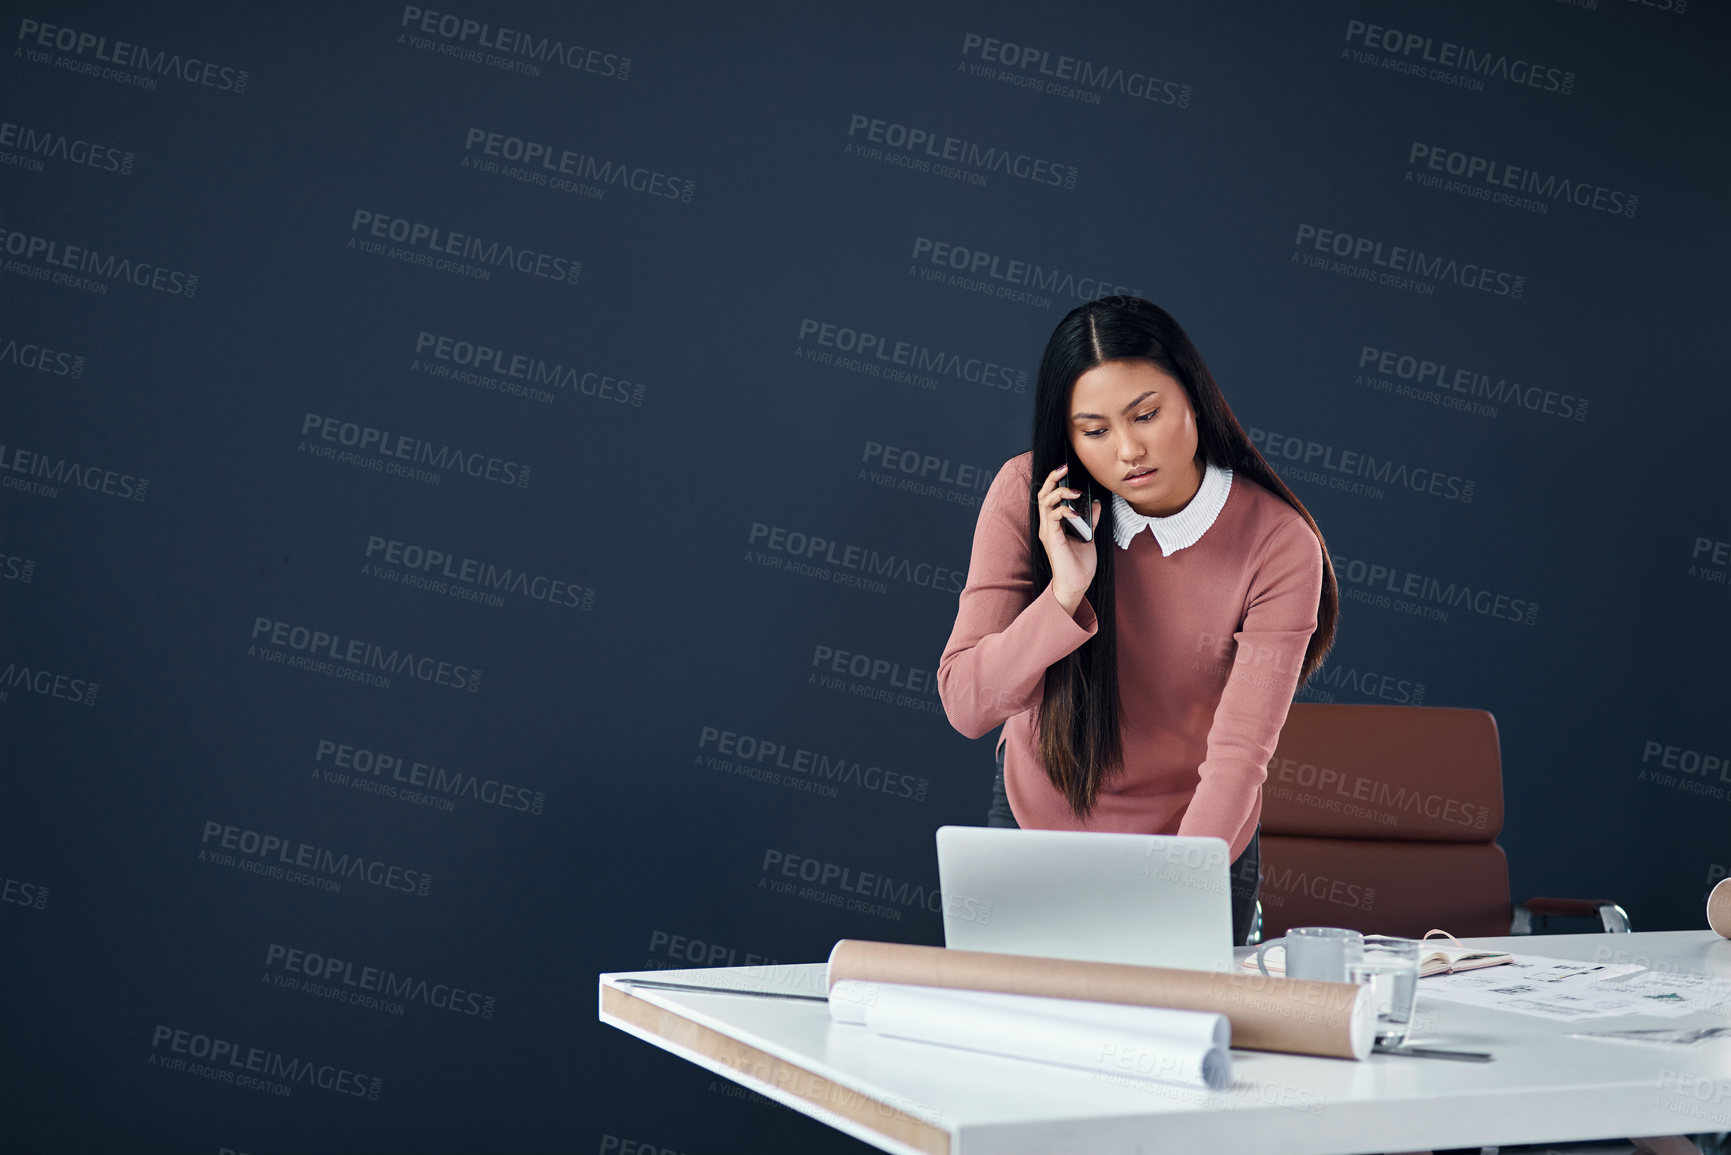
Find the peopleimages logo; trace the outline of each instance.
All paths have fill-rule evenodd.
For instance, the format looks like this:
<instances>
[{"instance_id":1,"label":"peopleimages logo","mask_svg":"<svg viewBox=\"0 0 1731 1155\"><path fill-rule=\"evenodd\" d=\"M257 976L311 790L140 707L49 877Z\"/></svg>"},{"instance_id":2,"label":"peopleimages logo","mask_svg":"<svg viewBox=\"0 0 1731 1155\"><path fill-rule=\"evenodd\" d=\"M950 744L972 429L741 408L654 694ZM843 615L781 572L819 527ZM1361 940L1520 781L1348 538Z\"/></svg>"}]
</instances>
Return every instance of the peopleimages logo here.
<instances>
[{"instance_id":1,"label":"peopleimages logo","mask_svg":"<svg viewBox=\"0 0 1731 1155\"><path fill-rule=\"evenodd\" d=\"M77 705L95 706L100 692L100 682L13 661L0 668L0 702L9 701L13 693L28 693Z\"/></svg>"},{"instance_id":2,"label":"peopleimages logo","mask_svg":"<svg viewBox=\"0 0 1731 1155\"><path fill-rule=\"evenodd\" d=\"M412 801L422 801L414 796L416 790L430 792L435 809L452 810L451 799L462 799L513 812L538 816L544 812L546 793L440 765L384 751L325 738L316 741L314 757L315 775L323 775L326 780Z\"/></svg>"},{"instance_id":3,"label":"peopleimages logo","mask_svg":"<svg viewBox=\"0 0 1731 1155\"><path fill-rule=\"evenodd\" d=\"M591 369L569 365L517 350L508 350L477 341L419 330L414 341L415 362L410 367L436 377L448 377L470 383L484 383L484 378L500 378L512 384L492 387L503 393L523 392L537 400L552 402L555 390L617 404L640 407L644 404L645 385ZM430 363L423 367L421 358Z\"/></svg>"},{"instance_id":4,"label":"peopleimages logo","mask_svg":"<svg viewBox=\"0 0 1731 1155\"><path fill-rule=\"evenodd\" d=\"M1351 18L1346 23L1345 40L1349 45L1363 45L1361 53L1349 48L1341 51L1359 63L1377 64L1392 71L1481 91L1487 78L1565 96L1573 92L1576 73L1496 52L1481 50L1418 33L1406 32Z\"/></svg>"},{"instance_id":5,"label":"peopleimages logo","mask_svg":"<svg viewBox=\"0 0 1731 1155\"><path fill-rule=\"evenodd\" d=\"M1680 1116L1709 1124L1704 1127L1691 1127L1686 1130L1721 1132L1731 1126L1731 1080L1710 1078L1695 1071L1681 1070L1666 1065L1659 1068L1657 1085L1647 1105L1665 1112L1670 1117ZM1720 988L1700 1001L1710 1005L1722 1005L1727 991L1723 982L1715 982L1712 986ZM1668 1121L1667 1129L1682 1130Z\"/></svg>"},{"instance_id":6,"label":"peopleimages logo","mask_svg":"<svg viewBox=\"0 0 1731 1155\"><path fill-rule=\"evenodd\" d=\"M111 284L126 284L190 300L196 297L199 281L198 275L149 261L100 251L83 246L0 227L0 252L17 260L7 262L6 272L106 295Z\"/></svg>"},{"instance_id":7,"label":"peopleimages logo","mask_svg":"<svg viewBox=\"0 0 1731 1155\"><path fill-rule=\"evenodd\" d=\"M1548 212L1550 203L1560 202L1595 211L1634 218L1640 196L1588 182L1540 172L1442 146L1413 141L1409 150L1406 181L1543 213ZM1460 179L1445 182L1444 176Z\"/></svg>"},{"instance_id":8,"label":"peopleimages logo","mask_svg":"<svg viewBox=\"0 0 1731 1155\"><path fill-rule=\"evenodd\" d=\"M339 891L344 881L360 882L382 889L424 897L428 896L433 875L357 854L342 852L209 819L204 823L199 860L283 879L286 872L309 871L310 879L287 879L331 891ZM244 866L235 856L244 858Z\"/></svg>"},{"instance_id":9,"label":"peopleimages logo","mask_svg":"<svg viewBox=\"0 0 1731 1155\"><path fill-rule=\"evenodd\" d=\"M1499 410L1487 401L1578 422L1586 420L1590 400L1579 396L1528 385L1505 377L1493 378L1486 373L1422 356L1362 344L1358 360L1358 383L1383 391L1483 416L1496 417Z\"/></svg>"},{"instance_id":10,"label":"peopleimages logo","mask_svg":"<svg viewBox=\"0 0 1731 1155\"><path fill-rule=\"evenodd\" d=\"M1002 74L997 78L1017 86L1093 104L1101 103L1099 93L1113 93L1158 104L1187 109L1193 92L1190 85L1160 78L1148 72L1100 64L1027 45L970 32L964 34L961 55L965 61L975 60L1020 73L1015 80Z\"/></svg>"},{"instance_id":11,"label":"peopleimages logo","mask_svg":"<svg viewBox=\"0 0 1731 1155\"><path fill-rule=\"evenodd\" d=\"M363 640L260 616L254 619L248 655L318 672L389 688L389 675L404 675L426 683L472 692L480 690L481 670L468 666L393 648L389 649ZM286 660L280 655L293 652Z\"/></svg>"},{"instance_id":12,"label":"peopleimages logo","mask_svg":"<svg viewBox=\"0 0 1731 1155\"><path fill-rule=\"evenodd\" d=\"M923 236L913 238L910 260L923 278L1004 298L1032 303L1042 300L1050 306L1050 298L1036 298L1030 294L1049 293L1066 300L1087 301L1111 295L1140 296L1142 291L1098 276L1083 275L996 253Z\"/></svg>"},{"instance_id":13,"label":"peopleimages logo","mask_svg":"<svg viewBox=\"0 0 1731 1155\"><path fill-rule=\"evenodd\" d=\"M1298 463L1298 469L1287 468L1285 472L1301 476L1305 480L1355 492L1362 492L1375 487L1336 482L1351 478L1470 504L1474 495L1475 481L1430 468L1416 467L1356 450L1343 450L1320 442L1250 427L1250 440L1271 460ZM1314 474L1313 467L1330 471L1327 475ZM1368 495L1381 497L1378 490Z\"/></svg>"},{"instance_id":14,"label":"peopleimages logo","mask_svg":"<svg viewBox=\"0 0 1731 1155\"><path fill-rule=\"evenodd\" d=\"M748 543L770 552L771 557L791 559L792 564L770 567L797 570L798 566L826 565L868 578L890 578L939 592L959 593L965 581L964 571L845 543L823 536L753 521L748 536Z\"/></svg>"},{"instance_id":15,"label":"peopleimages logo","mask_svg":"<svg viewBox=\"0 0 1731 1155\"><path fill-rule=\"evenodd\" d=\"M50 887L10 877L4 877L0 882L0 902L14 904L38 911L44 910L50 894Z\"/></svg>"},{"instance_id":16,"label":"peopleimages logo","mask_svg":"<svg viewBox=\"0 0 1731 1155\"><path fill-rule=\"evenodd\" d=\"M1687 571L1688 576L1695 577L1708 582L1722 585L1731 584L1731 542L1717 539L1699 534L1695 537L1691 553L1691 562Z\"/></svg>"},{"instance_id":17,"label":"peopleimages logo","mask_svg":"<svg viewBox=\"0 0 1731 1155\"><path fill-rule=\"evenodd\" d=\"M406 1004L415 1003L467 1017L491 1020L495 1015L497 998L460 985L401 974L387 968L365 965L320 952L273 942L267 946L264 967L274 985L357 1006L402 1015Z\"/></svg>"},{"instance_id":18,"label":"peopleimages logo","mask_svg":"<svg viewBox=\"0 0 1731 1155\"><path fill-rule=\"evenodd\" d=\"M40 343L19 340L12 337L0 338L0 365L10 364L20 369L76 380L82 378L86 365L86 356L52 348Z\"/></svg>"},{"instance_id":19,"label":"peopleimages logo","mask_svg":"<svg viewBox=\"0 0 1731 1155\"><path fill-rule=\"evenodd\" d=\"M1721 800L1730 797L1725 786L1731 783L1731 754L1707 752L1648 738L1643 744L1638 781L1646 781Z\"/></svg>"},{"instance_id":20,"label":"peopleimages logo","mask_svg":"<svg viewBox=\"0 0 1731 1155\"><path fill-rule=\"evenodd\" d=\"M944 135L937 131L855 113L850 117L844 153L943 175L945 165L957 170L964 183L984 185L988 174L996 174L1036 184L1074 190L1079 173L1076 167L1036 155Z\"/></svg>"},{"instance_id":21,"label":"peopleimages logo","mask_svg":"<svg viewBox=\"0 0 1731 1155\"><path fill-rule=\"evenodd\" d=\"M5 475L0 487L50 498L57 497L61 485L130 501L143 502L149 494L149 480L125 472L93 465L83 465L71 459L0 443L0 473Z\"/></svg>"},{"instance_id":22,"label":"peopleimages logo","mask_svg":"<svg viewBox=\"0 0 1731 1155\"><path fill-rule=\"evenodd\" d=\"M504 486L528 488L532 467L480 453L326 415L309 412L304 414L298 451L420 481L438 482L443 476L433 470L458 473ZM342 446L350 452L340 454L331 446Z\"/></svg>"},{"instance_id":23,"label":"peopleimages logo","mask_svg":"<svg viewBox=\"0 0 1731 1155\"><path fill-rule=\"evenodd\" d=\"M539 77L542 65L623 81L629 78L632 62L630 57L453 14L405 4L399 26L424 38L436 38L438 54L477 63L485 63Z\"/></svg>"},{"instance_id":24,"label":"peopleimages logo","mask_svg":"<svg viewBox=\"0 0 1731 1155\"><path fill-rule=\"evenodd\" d=\"M118 69L140 74L137 80L150 82L139 86L155 89L155 77L178 79L188 84L225 91L238 96L246 93L249 71L170 51L152 49L147 46L23 17L17 38L27 59L41 63L60 63L51 59L38 59L46 50L69 54L73 59L59 65L75 72L123 80L123 76L102 75Z\"/></svg>"},{"instance_id":25,"label":"peopleimages logo","mask_svg":"<svg viewBox=\"0 0 1731 1155\"><path fill-rule=\"evenodd\" d=\"M984 493L988 491L998 471L996 467L961 463L930 453L868 440L863 445L858 480L918 496L978 509Z\"/></svg>"},{"instance_id":26,"label":"peopleimages logo","mask_svg":"<svg viewBox=\"0 0 1731 1155\"><path fill-rule=\"evenodd\" d=\"M1499 271L1477 262L1464 262L1415 249L1300 222L1295 235L1292 262L1430 295L1434 292L1434 283L1447 283L1515 300L1522 299L1526 277ZM1327 254L1341 259L1330 265ZM1369 260L1369 267L1358 263Z\"/></svg>"},{"instance_id":27,"label":"peopleimages logo","mask_svg":"<svg viewBox=\"0 0 1731 1155\"><path fill-rule=\"evenodd\" d=\"M495 162L495 170L525 182L602 200L608 188L643 194L652 199L691 204L696 184L690 179L672 176L647 167L624 164L567 148L472 126L466 133L464 167L476 167ZM510 170L509 165L520 165L522 169Z\"/></svg>"},{"instance_id":28,"label":"peopleimages logo","mask_svg":"<svg viewBox=\"0 0 1731 1155\"><path fill-rule=\"evenodd\" d=\"M383 1080L336 1064L323 1063L159 1023L153 1029L149 1065L201 1075L217 1081L249 1087L287 1097L294 1086L301 1085L369 1100L378 1100Z\"/></svg>"},{"instance_id":29,"label":"peopleimages logo","mask_svg":"<svg viewBox=\"0 0 1731 1155\"><path fill-rule=\"evenodd\" d=\"M814 647L806 684L811 686L944 717L944 709L937 697L935 671L860 652L818 643Z\"/></svg>"},{"instance_id":30,"label":"peopleimages logo","mask_svg":"<svg viewBox=\"0 0 1731 1155\"><path fill-rule=\"evenodd\" d=\"M862 328L804 316L800 319L794 357L895 381L902 381L935 390L941 377L1006 393L1026 393L1028 382L1027 372L990 359L952 352Z\"/></svg>"},{"instance_id":31,"label":"peopleimages logo","mask_svg":"<svg viewBox=\"0 0 1731 1155\"><path fill-rule=\"evenodd\" d=\"M1369 911L1375 902L1376 890L1363 884L1307 872L1299 869L1263 866L1263 879L1266 890L1274 892L1267 896L1277 908L1284 905L1289 898L1300 895L1354 909Z\"/></svg>"},{"instance_id":32,"label":"peopleimages logo","mask_svg":"<svg viewBox=\"0 0 1731 1155\"><path fill-rule=\"evenodd\" d=\"M891 877L776 849L765 849L758 888L799 897L850 910L901 921L904 909L942 913L947 900L938 888L903 880L899 883ZM973 897L955 896L948 901L952 916L980 922L990 921L991 905Z\"/></svg>"},{"instance_id":33,"label":"peopleimages logo","mask_svg":"<svg viewBox=\"0 0 1731 1155\"><path fill-rule=\"evenodd\" d=\"M1531 626L1536 625L1539 607L1537 602L1462 582L1448 582L1397 567L1331 553L1331 559L1341 586L1341 597L1438 621L1449 621L1449 609L1459 609L1488 618Z\"/></svg>"},{"instance_id":34,"label":"peopleimages logo","mask_svg":"<svg viewBox=\"0 0 1731 1155\"><path fill-rule=\"evenodd\" d=\"M919 667L903 667L901 663L855 651L842 649L819 643L814 646L810 666L817 671L875 682L913 693L932 694L936 689L935 671ZM815 683L816 673L808 676Z\"/></svg>"},{"instance_id":35,"label":"peopleimages logo","mask_svg":"<svg viewBox=\"0 0 1731 1155\"><path fill-rule=\"evenodd\" d=\"M584 585L487 562L378 535L368 536L362 574L496 606L505 604L498 593L508 593L560 607L591 610L596 591Z\"/></svg>"},{"instance_id":36,"label":"peopleimages logo","mask_svg":"<svg viewBox=\"0 0 1731 1155\"><path fill-rule=\"evenodd\" d=\"M1298 701L1335 702L1337 693L1350 693L1369 699L1401 705L1422 705L1426 690L1425 684L1401 678L1374 669L1364 670L1330 659L1314 672L1299 692Z\"/></svg>"},{"instance_id":37,"label":"peopleimages logo","mask_svg":"<svg viewBox=\"0 0 1731 1155\"><path fill-rule=\"evenodd\" d=\"M650 956L645 969L665 969L686 967L754 966L779 963L779 959L750 952L742 952L737 948L663 930L655 930L651 933L648 950Z\"/></svg>"},{"instance_id":38,"label":"peopleimages logo","mask_svg":"<svg viewBox=\"0 0 1731 1155\"><path fill-rule=\"evenodd\" d=\"M1398 825L1400 812L1436 819L1478 831L1486 830L1491 807L1438 794L1432 794L1357 774L1277 756L1268 765L1268 784L1293 786L1331 797L1307 800L1313 806L1325 801L1334 804L1317 807L1341 812L1344 803L1363 803L1382 812L1378 819L1384 825ZM1355 814L1350 807L1344 813Z\"/></svg>"},{"instance_id":39,"label":"peopleimages logo","mask_svg":"<svg viewBox=\"0 0 1731 1155\"><path fill-rule=\"evenodd\" d=\"M0 121L0 149L17 150L16 154L0 153L0 162L39 172L44 170L43 160L57 160L74 165L122 175L131 175L135 159L133 151L66 135L50 129L41 129L8 121Z\"/></svg>"},{"instance_id":40,"label":"peopleimages logo","mask_svg":"<svg viewBox=\"0 0 1731 1155\"><path fill-rule=\"evenodd\" d=\"M352 214L349 247L442 271L456 272L483 280L490 279L491 269L506 269L541 279L573 285L579 281L582 262L534 249L499 242L380 212L358 209ZM382 242L388 241L405 248L386 250Z\"/></svg>"},{"instance_id":41,"label":"peopleimages logo","mask_svg":"<svg viewBox=\"0 0 1731 1155\"><path fill-rule=\"evenodd\" d=\"M929 787L928 780L849 758L843 755L820 752L787 743L708 725L700 727L697 749L761 769L800 775L812 780L853 786L866 791L919 801L925 801Z\"/></svg>"}]
</instances>

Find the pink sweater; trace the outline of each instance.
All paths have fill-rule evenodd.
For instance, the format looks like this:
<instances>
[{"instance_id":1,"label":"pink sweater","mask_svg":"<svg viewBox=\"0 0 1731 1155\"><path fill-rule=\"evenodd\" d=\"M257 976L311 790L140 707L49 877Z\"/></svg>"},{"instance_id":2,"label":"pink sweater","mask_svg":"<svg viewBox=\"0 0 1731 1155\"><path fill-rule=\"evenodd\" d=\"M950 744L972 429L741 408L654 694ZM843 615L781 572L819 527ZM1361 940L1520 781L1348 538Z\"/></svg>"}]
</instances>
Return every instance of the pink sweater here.
<instances>
[{"instance_id":1,"label":"pink sweater","mask_svg":"<svg viewBox=\"0 0 1731 1155\"><path fill-rule=\"evenodd\" d=\"M1260 817L1261 790L1317 616L1322 569L1320 544L1302 517L1283 500L1238 473L1226 501L1214 523L1197 542L1166 557L1146 530L1122 550L1107 534L1095 537L1098 549L1114 549L1123 771L1103 784L1092 818L1080 821L1050 781L1038 754L1034 722L1048 666L1078 648L1097 631L1095 613L1085 597L1072 618L1047 588L1035 590L1028 541L1031 453L1007 461L983 501L955 625L938 667L939 694L953 727L974 739L1004 724L1006 793L1022 827L1217 836L1229 842L1232 859L1244 851Z\"/></svg>"}]
</instances>

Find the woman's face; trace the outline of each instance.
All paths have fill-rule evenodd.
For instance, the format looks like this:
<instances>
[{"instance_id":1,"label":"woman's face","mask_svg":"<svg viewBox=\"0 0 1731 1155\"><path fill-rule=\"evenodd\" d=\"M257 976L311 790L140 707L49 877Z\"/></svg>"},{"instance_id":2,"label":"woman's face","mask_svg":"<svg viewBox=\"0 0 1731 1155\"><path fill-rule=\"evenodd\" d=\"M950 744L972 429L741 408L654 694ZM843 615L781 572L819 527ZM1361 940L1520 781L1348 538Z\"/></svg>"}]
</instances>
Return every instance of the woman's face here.
<instances>
[{"instance_id":1,"label":"woman's face","mask_svg":"<svg viewBox=\"0 0 1731 1155\"><path fill-rule=\"evenodd\" d=\"M1103 363L1083 373L1073 385L1070 401L1070 441L1075 457L1097 481L1146 516L1169 516L1182 510L1199 490L1203 469L1197 459L1198 435L1194 412L1184 387L1172 376L1146 360L1116 360Z\"/></svg>"}]
</instances>

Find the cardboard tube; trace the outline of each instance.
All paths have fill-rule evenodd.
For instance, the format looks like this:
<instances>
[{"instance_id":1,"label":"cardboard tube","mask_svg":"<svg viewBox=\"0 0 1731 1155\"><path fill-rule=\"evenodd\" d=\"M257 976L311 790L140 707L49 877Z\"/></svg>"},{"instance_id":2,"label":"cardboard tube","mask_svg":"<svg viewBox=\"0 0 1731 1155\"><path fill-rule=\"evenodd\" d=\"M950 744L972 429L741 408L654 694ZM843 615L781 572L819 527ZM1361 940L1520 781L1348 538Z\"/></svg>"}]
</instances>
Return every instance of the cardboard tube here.
<instances>
[{"instance_id":1,"label":"cardboard tube","mask_svg":"<svg viewBox=\"0 0 1731 1155\"><path fill-rule=\"evenodd\" d=\"M1721 937L1731 938L1731 878L1719 881L1710 893L1707 904L1707 916L1710 927Z\"/></svg>"},{"instance_id":2,"label":"cardboard tube","mask_svg":"<svg viewBox=\"0 0 1731 1155\"><path fill-rule=\"evenodd\" d=\"M850 980L996 992L1211 1012L1227 1016L1233 1045L1239 1048L1355 1059L1367 1058L1374 1038L1375 1008L1368 985L1042 958L843 939L833 948L828 965L828 985Z\"/></svg>"}]
</instances>

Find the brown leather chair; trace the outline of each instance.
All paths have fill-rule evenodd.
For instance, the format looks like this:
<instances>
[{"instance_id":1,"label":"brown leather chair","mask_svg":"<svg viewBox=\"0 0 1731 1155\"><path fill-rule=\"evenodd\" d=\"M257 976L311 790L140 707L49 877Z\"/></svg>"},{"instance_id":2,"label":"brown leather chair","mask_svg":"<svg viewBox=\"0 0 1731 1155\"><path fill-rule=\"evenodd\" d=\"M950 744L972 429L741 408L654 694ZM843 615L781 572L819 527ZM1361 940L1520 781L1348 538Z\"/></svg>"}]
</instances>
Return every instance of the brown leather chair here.
<instances>
[{"instance_id":1,"label":"brown leather chair","mask_svg":"<svg viewBox=\"0 0 1731 1155\"><path fill-rule=\"evenodd\" d=\"M1261 935L1270 939L1295 926L1334 926L1415 938L1436 927L1460 937L1531 933L1533 916L1598 916L1605 930L1629 930L1627 915L1610 900L1535 899L1513 906L1504 851L1497 842L1504 816L1497 722L1486 710L1295 702L1290 709L1263 788Z\"/></svg>"}]
</instances>

